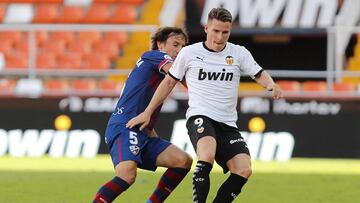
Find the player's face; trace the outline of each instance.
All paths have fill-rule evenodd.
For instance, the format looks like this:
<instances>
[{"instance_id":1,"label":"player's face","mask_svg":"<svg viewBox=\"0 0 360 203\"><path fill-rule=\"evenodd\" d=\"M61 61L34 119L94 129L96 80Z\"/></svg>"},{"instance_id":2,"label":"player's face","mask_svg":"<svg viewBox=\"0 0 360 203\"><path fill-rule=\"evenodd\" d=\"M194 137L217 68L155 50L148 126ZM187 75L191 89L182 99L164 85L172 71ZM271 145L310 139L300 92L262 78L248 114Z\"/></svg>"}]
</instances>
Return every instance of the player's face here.
<instances>
[{"instance_id":1,"label":"player's face","mask_svg":"<svg viewBox=\"0 0 360 203\"><path fill-rule=\"evenodd\" d=\"M223 22L215 19L211 19L205 26L205 32L207 33L206 46L211 49L217 52L221 51L225 46L227 41L228 41L230 35L232 24L229 22Z\"/></svg>"},{"instance_id":2,"label":"player's face","mask_svg":"<svg viewBox=\"0 0 360 203\"><path fill-rule=\"evenodd\" d=\"M167 53L174 61L177 56L180 50L184 47L186 43L185 38L182 34L177 34L179 35L174 35L169 37L166 41L158 44L159 49L164 52Z\"/></svg>"}]
</instances>

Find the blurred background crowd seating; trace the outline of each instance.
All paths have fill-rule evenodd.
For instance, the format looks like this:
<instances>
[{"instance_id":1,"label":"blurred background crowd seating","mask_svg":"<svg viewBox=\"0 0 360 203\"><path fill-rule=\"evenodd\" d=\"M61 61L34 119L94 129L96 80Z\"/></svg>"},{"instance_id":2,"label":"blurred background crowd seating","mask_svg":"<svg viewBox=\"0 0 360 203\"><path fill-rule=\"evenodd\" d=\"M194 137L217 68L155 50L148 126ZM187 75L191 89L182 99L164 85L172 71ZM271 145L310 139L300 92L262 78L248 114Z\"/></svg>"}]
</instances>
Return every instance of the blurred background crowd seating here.
<instances>
[{"instance_id":1,"label":"blurred background crowd seating","mask_svg":"<svg viewBox=\"0 0 360 203\"><path fill-rule=\"evenodd\" d=\"M150 48L149 40L152 32L159 26L163 25L159 19L163 9L169 9L168 5L181 4L181 11L177 18L176 25L184 25L189 19L184 19L185 13L184 9L192 3L181 1L149 0L0 0L0 95L15 96L20 80L37 80L40 84L40 95L70 95L74 94L85 95L118 95L129 73L141 53ZM360 77L351 75L351 72L328 82L325 66L323 76L315 77L309 77L305 76L295 77L291 75L280 76L274 75L279 84L287 93L298 95L305 93L315 94L322 93L327 94L360 95ZM352 71L356 72L360 70L360 35L352 33L351 42L348 47L342 68L347 71ZM254 93L265 91L261 87L252 82L246 80L240 87L241 92ZM241 44L242 32L238 33L236 29L234 42ZM195 32L189 32L192 42L202 38ZM256 59L262 57L252 51L251 42L249 48ZM245 36L257 34L258 30L254 32L248 31ZM273 41L275 42L285 34L281 33ZM177 91L186 92L184 88L178 86ZM268 64L259 63L266 69ZM271 67L275 71L281 68ZM284 69L291 71L291 67ZM274 53L266 53L270 56ZM27 85L33 85L30 81ZM314 34L316 39L316 29ZM305 38L310 35L305 34Z\"/></svg>"}]
</instances>

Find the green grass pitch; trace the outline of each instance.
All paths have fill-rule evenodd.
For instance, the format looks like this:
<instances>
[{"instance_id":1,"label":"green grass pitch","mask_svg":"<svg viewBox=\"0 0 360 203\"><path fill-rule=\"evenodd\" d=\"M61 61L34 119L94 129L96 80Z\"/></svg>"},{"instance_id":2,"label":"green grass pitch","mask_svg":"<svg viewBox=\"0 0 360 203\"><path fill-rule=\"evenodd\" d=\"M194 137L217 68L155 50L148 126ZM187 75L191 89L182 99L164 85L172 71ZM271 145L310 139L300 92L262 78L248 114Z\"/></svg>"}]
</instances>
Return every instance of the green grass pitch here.
<instances>
[{"instance_id":1,"label":"green grass pitch","mask_svg":"<svg viewBox=\"0 0 360 203\"><path fill-rule=\"evenodd\" d=\"M263 162L255 161L253 165L253 175L244 188L242 194L233 202L264 203L353 203L360 202L360 160L320 159L293 159L288 162ZM5 156L0 158L0 203L36 203L40 202L51 203L88 203L102 184L113 177L112 164L108 156L99 156L93 159L78 158L74 159L44 157L40 158L13 158ZM145 201L152 192L163 170L159 168L157 173L147 172L139 170L137 179L134 185L114 202L140 203ZM192 202L191 174L190 173L168 199L167 203L185 203ZM211 187L208 198L208 203L215 197L217 189L228 175L222 174L220 168L215 166L211 174Z\"/></svg>"}]
</instances>

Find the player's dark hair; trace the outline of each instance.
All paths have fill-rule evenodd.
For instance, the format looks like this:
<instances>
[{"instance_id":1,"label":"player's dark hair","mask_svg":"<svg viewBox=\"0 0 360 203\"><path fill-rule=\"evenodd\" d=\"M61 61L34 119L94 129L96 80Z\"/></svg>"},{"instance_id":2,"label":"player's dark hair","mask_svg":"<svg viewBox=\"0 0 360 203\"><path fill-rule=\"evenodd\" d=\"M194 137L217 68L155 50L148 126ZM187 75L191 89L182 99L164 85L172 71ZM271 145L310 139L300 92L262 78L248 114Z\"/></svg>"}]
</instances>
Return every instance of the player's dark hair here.
<instances>
[{"instance_id":1,"label":"player's dark hair","mask_svg":"<svg viewBox=\"0 0 360 203\"><path fill-rule=\"evenodd\" d=\"M160 42L164 42L170 37L177 35L183 35L186 43L188 42L188 35L186 31L184 29L175 27L161 27L163 28L159 28L154 34L151 39L152 46L151 49L153 50L157 50L159 49L157 43Z\"/></svg>"},{"instance_id":2,"label":"player's dark hair","mask_svg":"<svg viewBox=\"0 0 360 203\"><path fill-rule=\"evenodd\" d=\"M210 21L214 19L224 22L228 22L232 23L232 16L230 12L226 9L222 7L218 7L220 8L214 8L209 12L208 17L208 21Z\"/></svg>"}]
</instances>

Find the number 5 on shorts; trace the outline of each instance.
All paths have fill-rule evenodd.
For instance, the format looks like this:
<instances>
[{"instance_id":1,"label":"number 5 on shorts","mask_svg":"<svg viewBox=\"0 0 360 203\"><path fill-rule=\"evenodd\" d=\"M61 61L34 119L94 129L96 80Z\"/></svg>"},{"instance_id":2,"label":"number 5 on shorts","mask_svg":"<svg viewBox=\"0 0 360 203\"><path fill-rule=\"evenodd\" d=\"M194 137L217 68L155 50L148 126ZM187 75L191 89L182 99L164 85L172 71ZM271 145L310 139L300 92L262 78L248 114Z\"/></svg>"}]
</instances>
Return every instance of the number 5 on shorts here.
<instances>
[{"instance_id":1,"label":"number 5 on shorts","mask_svg":"<svg viewBox=\"0 0 360 203\"><path fill-rule=\"evenodd\" d=\"M129 140L130 144L137 145L138 144L138 140L136 136L137 136L137 133L132 131L130 131L129 134Z\"/></svg>"}]
</instances>

